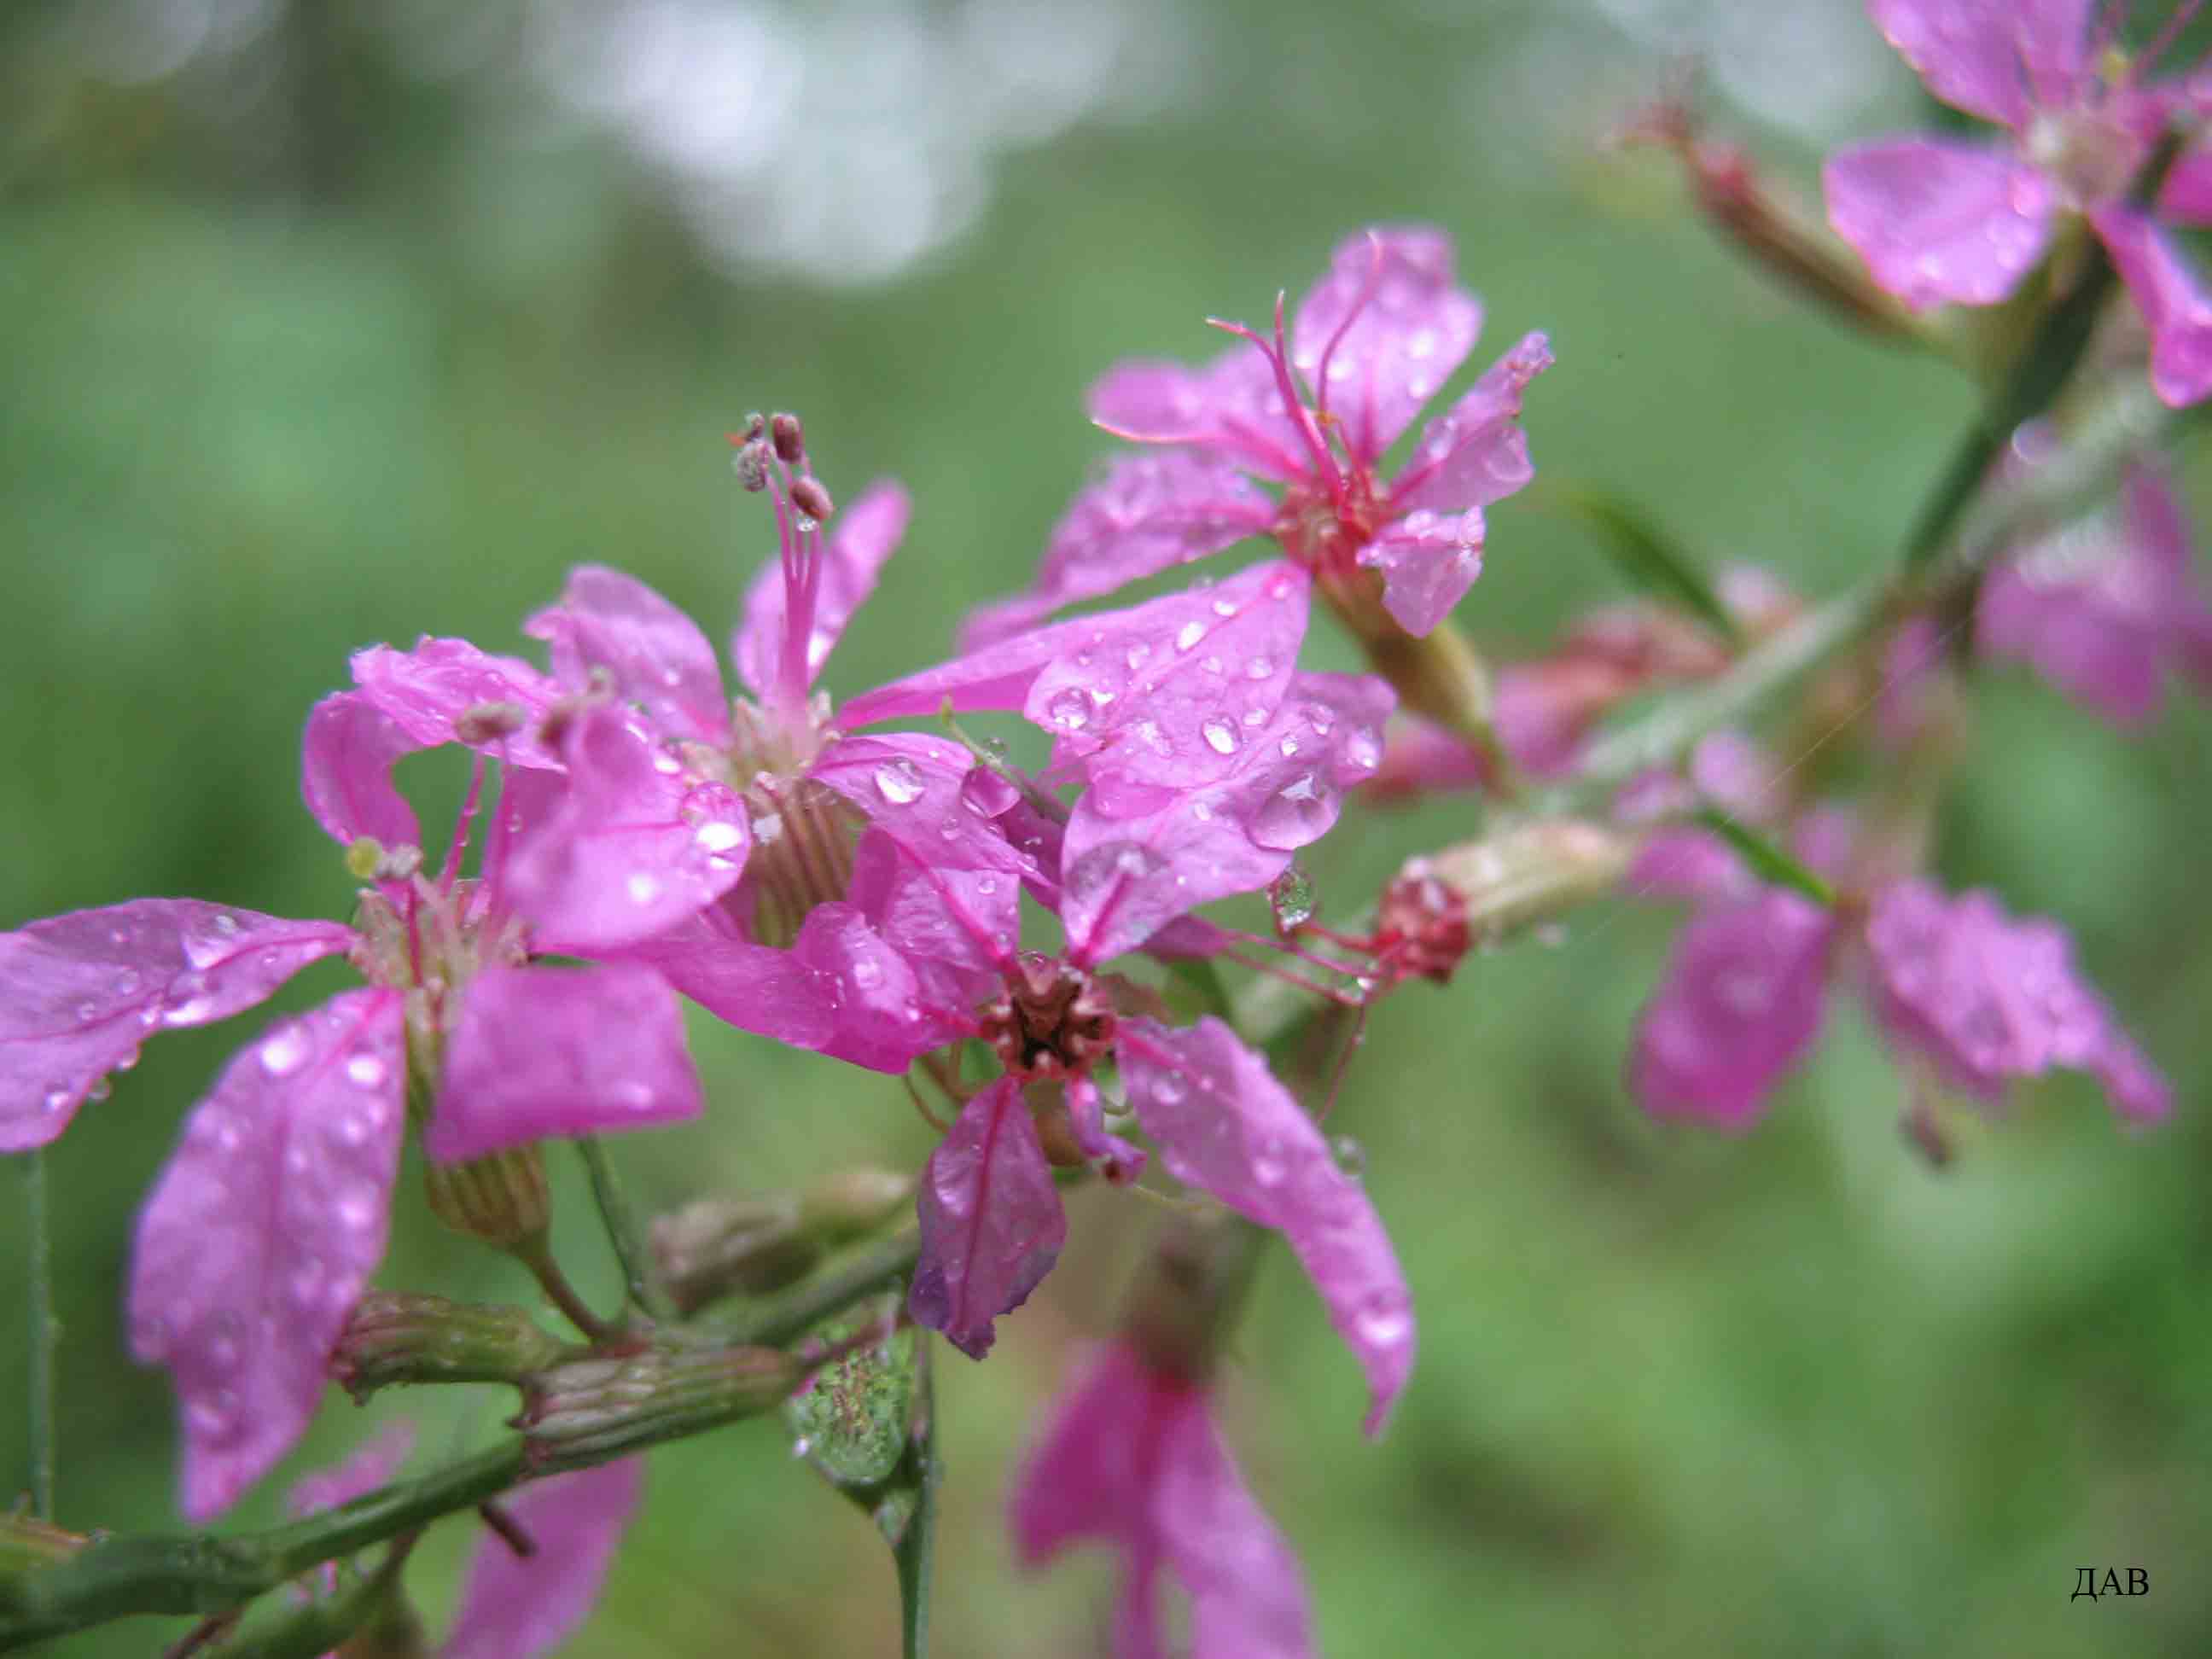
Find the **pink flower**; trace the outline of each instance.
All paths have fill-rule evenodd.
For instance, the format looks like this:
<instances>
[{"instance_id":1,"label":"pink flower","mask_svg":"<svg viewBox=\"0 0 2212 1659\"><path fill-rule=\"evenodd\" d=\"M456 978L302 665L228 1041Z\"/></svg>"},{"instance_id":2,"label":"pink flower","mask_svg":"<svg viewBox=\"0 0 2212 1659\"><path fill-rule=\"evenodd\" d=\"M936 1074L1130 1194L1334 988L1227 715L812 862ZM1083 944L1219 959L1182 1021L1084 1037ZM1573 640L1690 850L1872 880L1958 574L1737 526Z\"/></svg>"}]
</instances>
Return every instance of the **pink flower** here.
<instances>
[{"instance_id":1,"label":"pink flower","mask_svg":"<svg viewBox=\"0 0 2212 1659\"><path fill-rule=\"evenodd\" d=\"M1817 1036L1832 969L1845 945L1858 946L1863 987L1876 1019L1893 1048L1923 1062L1942 1082L1978 1098L1997 1099L2010 1082L2063 1066L2096 1075L2124 1116L2148 1122L2171 1112L2170 1091L2075 969L2063 929L2043 918L2013 921L1992 896L1979 891L1949 899L1924 880L1902 879L1880 886L1856 926L1795 894L1777 890L1710 903L1683 930L1662 982L1640 1021L1629 1070L1630 1086L1654 1114L1691 1115L1724 1127L1744 1127L1761 1115L1772 1087Z\"/></svg>"},{"instance_id":2,"label":"pink flower","mask_svg":"<svg viewBox=\"0 0 2212 1659\"><path fill-rule=\"evenodd\" d=\"M1391 482L1377 476L1381 458L1472 349L1481 323L1480 303L1454 283L1450 240L1431 228L1403 228L1361 233L1339 246L1330 271L1305 296L1286 342L1279 299L1272 339L1239 325L1227 327L1249 343L1199 370L1144 361L1114 368L1091 392L1093 419L1115 434L1164 449L1114 461L1103 480L1079 495L1054 534L1032 592L978 612L968 637L979 645L1017 634L1058 609L1261 533L1335 599L1369 614L1378 575L1382 610L1407 632L1424 635L1436 626L1480 574L1485 506L1520 489L1533 474L1517 418L1524 387L1553 360L1544 335L1530 333L1420 434L1409 465ZM1247 474L1281 485L1278 498L1255 489Z\"/></svg>"},{"instance_id":3,"label":"pink flower","mask_svg":"<svg viewBox=\"0 0 2212 1659\"><path fill-rule=\"evenodd\" d=\"M2127 193L2171 115L2202 96L2197 85L2143 85L2141 76L2165 40L2117 75L2108 70L2085 0L1869 0L1873 19L1940 100L2008 130L2008 142L1900 137L1853 147L1831 158L1823 173L1832 224L1864 258L1876 283L1916 309L1947 301L1982 306L2004 301L2043 257L2060 210L2086 215L2135 298L2152 336L2152 380L2160 398L2183 407L2212 392L2212 303L2175 246L2150 216L2128 204ZM2212 154L2193 148L2175 165L2157 200L2158 216L2190 226L2212 222Z\"/></svg>"},{"instance_id":4,"label":"pink flower","mask_svg":"<svg viewBox=\"0 0 2212 1659\"><path fill-rule=\"evenodd\" d=\"M321 1397L325 1359L384 1251L410 1069L419 1073L431 1108L425 1143L434 1158L461 1158L549 1135L663 1123L696 1115L702 1105L673 992L648 969L625 963L571 970L526 965L533 941L507 898L511 842L527 824L544 773L508 770L478 878L457 874L485 778L481 761L442 875L424 875L415 816L390 779L394 758L445 733L411 690L412 731L356 690L327 697L310 718L303 745L303 790L311 810L376 884L361 893L356 926L285 920L193 901L150 899L41 921L0 938L0 1146L42 1145L158 1031L202 1024L253 1007L309 963L343 952L369 983L273 1026L238 1054L193 1112L137 1223L129 1304L133 1354L170 1369L179 1395L185 1449L180 1503L196 1521L224 1510L295 1443ZM391 653L371 670L391 684L420 684L483 670L472 647L435 641L410 659ZM483 714L460 724L484 742Z\"/></svg>"},{"instance_id":5,"label":"pink flower","mask_svg":"<svg viewBox=\"0 0 2212 1659\"><path fill-rule=\"evenodd\" d=\"M1018 1553L1026 1566L1039 1566L1076 1541L1092 1537L1115 1544L1123 1557L1122 1589L1115 1624L1115 1651L1123 1659L1162 1659L1168 1650L1158 1583L1164 1568L1188 1596L1191 1659L1291 1659L1315 1653L1306 1591L1291 1548L1248 1491L1212 1418L1206 1385L1149 1369L1131 1346L1113 1341L1097 1351L1054 1409L1017 1480L1009 1516Z\"/></svg>"},{"instance_id":6,"label":"pink flower","mask_svg":"<svg viewBox=\"0 0 2212 1659\"><path fill-rule=\"evenodd\" d=\"M560 603L531 618L527 631L550 642L555 683L581 706L565 730L566 793L514 854L515 900L548 943L574 954L643 964L734 1025L894 1073L950 1035L921 1015L907 971L852 899L858 871L907 865L1016 885L1025 870L1020 855L959 798L970 757L947 740L918 734L846 735L877 716L856 706L839 717L813 684L833 646L897 544L908 518L908 497L896 484L878 483L841 513L835 536L799 507L802 495L825 503L802 458L795 473L749 444L744 454L772 494L781 553L754 583L730 653L750 696L728 699L712 646L688 617L643 584L610 568L577 568Z\"/></svg>"},{"instance_id":7,"label":"pink flower","mask_svg":"<svg viewBox=\"0 0 2212 1659\"><path fill-rule=\"evenodd\" d=\"M2117 508L2017 550L1993 569L1981 590L1975 615L1977 647L1985 652L2027 660L2067 695L2118 726L2138 726L2155 714L2162 700L2166 670L2178 668L2203 691L2212 692L2212 598L2197 574L2189 526L2163 471L2145 461L2128 471Z\"/></svg>"}]
</instances>

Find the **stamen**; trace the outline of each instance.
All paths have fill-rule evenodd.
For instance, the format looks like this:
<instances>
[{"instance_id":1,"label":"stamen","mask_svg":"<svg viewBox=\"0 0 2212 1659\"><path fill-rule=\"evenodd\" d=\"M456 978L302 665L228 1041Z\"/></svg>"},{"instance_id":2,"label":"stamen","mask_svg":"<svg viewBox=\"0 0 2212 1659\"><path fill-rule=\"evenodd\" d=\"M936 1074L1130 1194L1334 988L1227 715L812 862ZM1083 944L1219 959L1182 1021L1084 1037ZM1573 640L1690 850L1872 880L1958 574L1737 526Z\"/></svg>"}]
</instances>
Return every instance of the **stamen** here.
<instances>
[{"instance_id":1,"label":"stamen","mask_svg":"<svg viewBox=\"0 0 2212 1659\"><path fill-rule=\"evenodd\" d=\"M1379 236L1371 230L1367 234L1371 255L1370 273L1352 304L1324 348L1315 371L1316 416L1325 429L1330 419L1328 406L1329 367L1337 347L1362 312L1371 302L1380 286L1383 267L1383 252Z\"/></svg>"},{"instance_id":2,"label":"stamen","mask_svg":"<svg viewBox=\"0 0 2212 1659\"><path fill-rule=\"evenodd\" d=\"M1285 407L1285 416L1298 432L1322 478L1331 482L1332 495L1341 501L1341 483L1336 482L1334 459L1310 425L1310 417L1274 346L1248 325L1209 317L1208 325L1252 344L1269 363ZM1268 457L1273 469L1286 478L1296 478L1304 469L1296 456L1261 435L1239 428L1238 441Z\"/></svg>"},{"instance_id":3,"label":"stamen","mask_svg":"<svg viewBox=\"0 0 2212 1659\"><path fill-rule=\"evenodd\" d=\"M1326 1000L1347 1007L1360 1006L1363 997L1328 986L1280 965L1235 951L1226 951L1222 953L1226 959L1306 991Z\"/></svg>"},{"instance_id":4,"label":"stamen","mask_svg":"<svg viewBox=\"0 0 2212 1659\"><path fill-rule=\"evenodd\" d=\"M456 823L440 878L439 892L441 898L450 895L459 873L479 802L485 774L485 760L481 751L474 755L470 781Z\"/></svg>"}]
</instances>

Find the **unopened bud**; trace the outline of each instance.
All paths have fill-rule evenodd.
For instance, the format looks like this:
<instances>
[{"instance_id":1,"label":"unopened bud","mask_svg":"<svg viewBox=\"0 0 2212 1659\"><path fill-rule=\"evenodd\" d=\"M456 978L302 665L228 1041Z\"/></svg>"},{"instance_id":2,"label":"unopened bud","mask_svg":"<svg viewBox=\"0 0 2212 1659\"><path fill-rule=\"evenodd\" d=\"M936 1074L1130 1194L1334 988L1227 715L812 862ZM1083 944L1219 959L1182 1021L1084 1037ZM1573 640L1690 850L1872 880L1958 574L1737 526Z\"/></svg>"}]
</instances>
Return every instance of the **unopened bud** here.
<instances>
[{"instance_id":1,"label":"unopened bud","mask_svg":"<svg viewBox=\"0 0 2212 1659\"><path fill-rule=\"evenodd\" d=\"M521 1384L529 1375L547 1370L580 1352L550 1335L520 1307L462 1304L426 1294L374 1292L361 1300L329 1360L329 1374L361 1403L380 1388L398 1384L490 1382Z\"/></svg>"},{"instance_id":2,"label":"unopened bud","mask_svg":"<svg viewBox=\"0 0 2212 1659\"><path fill-rule=\"evenodd\" d=\"M799 465L804 459L805 449L801 422L796 414L778 411L771 418L769 423L770 440L776 457L788 465Z\"/></svg>"},{"instance_id":3,"label":"unopened bud","mask_svg":"<svg viewBox=\"0 0 2212 1659\"><path fill-rule=\"evenodd\" d=\"M913 1201L917 1183L913 1175L864 1166L834 1173L808 1190L802 1200L801 1224L808 1234L831 1246L847 1243L873 1231Z\"/></svg>"},{"instance_id":4,"label":"unopened bud","mask_svg":"<svg viewBox=\"0 0 2212 1659\"><path fill-rule=\"evenodd\" d=\"M702 1200L671 1214L655 1218L651 1225L651 1244L665 1285L681 1313L689 1315L728 1294L766 1294L796 1282L810 1271L822 1254L821 1243L802 1233L799 1200L787 1194L740 1198Z\"/></svg>"},{"instance_id":5,"label":"unopened bud","mask_svg":"<svg viewBox=\"0 0 2212 1659\"><path fill-rule=\"evenodd\" d=\"M534 1378L525 1412L518 1421L526 1441L526 1463L535 1474L597 1464L665 1440L681 1437L775 1409L804 1380L805 1364L774 1348L653 1347L632 1355L574 1360Z\"/></svg>"},{"instance_id":6,"label":"unopened bud","mask_svg":"<svg viewBox=\"0 0 2212 1659\"><path fill-rule=\"evenodd\" d=\"M544 1234L550 1218L550 1201L541 1153L534 1143L452 1164L428 1160L425 1172L426 1194L432 1212L456 1231L501 1249L511 1249Z\"/></svg>"},{"instance_id":7,"label":"unopened bud","mask_svg":"<svg viewBox=\"0 0 2212 1659\"><path fill-rule=\"evenodd\" d=\"M520 731L527 723L528 713L520 704L505 701L489 701L472 705L454 720L454 732L461 743L471 744L490 742Z\"/></svg>"},{"instance_id":8,"label":"unopened bud","mask_svg":"<svg viewBox=\"0 0 2212 1659\"><path fill-rule=\"evenodd\" d=\"M791 489L791 497L793 503L801 512L818 523L827 521L834 513L834 504L829 493L817 479L809 476L794 479Z\"/></svg>"},{"instance_id":9,"label":"unopened bud","mask_svg":"<svg viewBox=\"0 0 2212 1659\"><path fill-rule=\"evenodd\" d=\"M1610 890L1629 866L1631 842L1588 820L1559 818L1537 821L1480 841L1457 844L1430 857L1410 860L1383 892L1375 934L1410 971L1443 982L1471 945L1494 941L1552 920L1562 912Z\"/></svg>"}]
</instances>

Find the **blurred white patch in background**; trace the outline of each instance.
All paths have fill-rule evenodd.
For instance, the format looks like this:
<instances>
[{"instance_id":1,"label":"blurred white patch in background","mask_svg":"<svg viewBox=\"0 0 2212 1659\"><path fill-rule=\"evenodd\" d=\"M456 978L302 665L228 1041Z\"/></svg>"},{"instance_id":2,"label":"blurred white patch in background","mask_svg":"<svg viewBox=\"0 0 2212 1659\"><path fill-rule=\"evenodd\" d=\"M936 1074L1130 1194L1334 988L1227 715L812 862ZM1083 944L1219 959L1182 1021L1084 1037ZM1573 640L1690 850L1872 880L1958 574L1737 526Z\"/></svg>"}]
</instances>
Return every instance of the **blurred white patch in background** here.
<instances>
[{"instance_id":1,"label":"blurred white patch in background","mask_svg":"<svg viewBox=\"0 0 2212 1659\"><path fill-rule=\"evenodd\" d=\"M1822 148L1859 134L1866 112L1877 100L1903 83L1903 66L1869 21L1863 6L1830 0L1593 0L1595 9L1656 59L1686 59L1700 66L1711 89L1753 118Z\"/></svg>"}]
</instances>

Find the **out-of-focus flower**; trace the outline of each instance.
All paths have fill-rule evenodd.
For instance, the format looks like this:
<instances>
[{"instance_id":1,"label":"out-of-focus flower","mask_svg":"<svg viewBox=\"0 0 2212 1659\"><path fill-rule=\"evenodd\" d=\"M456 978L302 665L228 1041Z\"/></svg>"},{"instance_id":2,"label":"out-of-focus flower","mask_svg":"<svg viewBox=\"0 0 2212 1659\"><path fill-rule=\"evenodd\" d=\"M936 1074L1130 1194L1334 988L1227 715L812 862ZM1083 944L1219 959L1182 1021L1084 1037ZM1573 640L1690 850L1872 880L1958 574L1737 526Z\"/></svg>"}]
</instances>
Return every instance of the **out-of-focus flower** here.
<instances>
[{"instance_id":1,"label":"out-of-focus flower","mask_svg":"<svg viewBox=\"0 0 2212 1659\"><path fill-rule=\"evenodd\" d=\"M1248 1491L1213 1419L1209 1385L1149 1364L1133 1343L1118 1339L1101 1346L1065 1390L1018 1477L1009 1513L1018 1554L1027 1565L1042 1565L1075 1541L1097 1538L1117 1547L1124 1561L1115 1625L1115 1651L1123 1659L1158 1659L1168 1651L1160 1581L1164 1571L1188 1595L1191 1659L1292 1659L1315 1652L1306 1593L1291 1548Z\"/></svg>"},{"instance_id":2,"label":"out-of-focus flower","mask_svg":"<svg viewBox=\"0 0 2212 1659\"><path fill-rule=\"evenodd\" d=\"M519 1556L506 1540L488 1531L480 1536L465 1577L456 1620L441 1651L441 1659L532 1659L552 1651L578 1627L596 1602L619 1542L638 1504L642 1486L642 1459L629 1457L532 1483L501 1502L509 1517L533 1547L529 1557Z\"/></svg>"},{"instance_id":3,"label":"out-of-focus flower","mask_svg":"<svg viewBox=\"0 0 2212 1659\"><path fill-rule=\"evenodd\" d=\"M1092 417L1115 435L1163 447L1158 453L1121 458L1074 501L1048 544L1037 582L1028 594L985 608L970 623L969 643L988 643L1028 629L1055 610L1265 533L1349 616L1420 636L1434 629L1480 572L1485 506L1519 489L1533 474L1517 421L1525 386L1553 360L1544 335L1528 334L1419 435L1408 464L1392 481L1379 477L1381 458L1472 349L1482 320L1479 301L1455 283L1450 239L1431 228L1407 227L1365 231L1340 246L1329 272L1305 295L1286 339L1279 299L1272 337L1239 325L1229 327L1248 343L1197 371L1169 362L1131 362L1112 369L1091 391ZM1254 488L1254 476L1282 486L1279 498Z\"/></svg>"},{"instance_id":4,"label":"out-of-focus flower","mask_svg":"<svg viewBox=\"0 0 2212 1659\"><path fill-rule=\"evenodd\" d=\"M1823 173L1832 222L1884 288L1916 310L1944 302L1984 306L2005 300L2043 257L2060 211L2085 215L2137 303L2152 337L2152 383L2162 401L2183 407L2212 392L2212 301L2159 222L2212 224L2212 152L2191 146L2172 169L2150 213L2129 204L2128 193L2168 122L2202 106L2200 79L2146 85L2142 76L2165 41L2128 64L2093 29L2087 0L1869 0L1873 20L1939 100L2008 130L2000 143L1929 137L1893 138L1856 146L1832 156Z\"/></svg>"}]
</instances>

